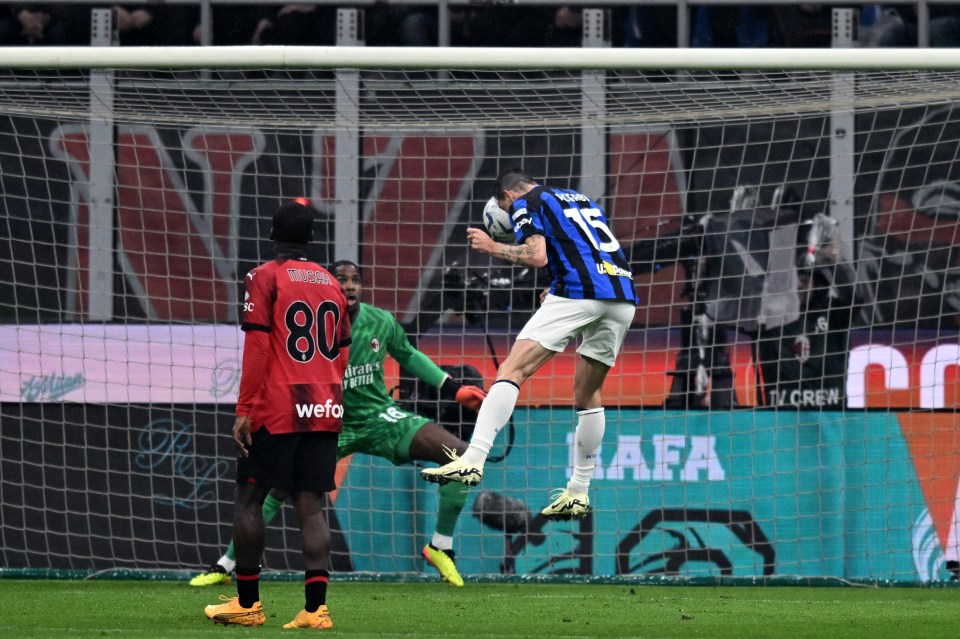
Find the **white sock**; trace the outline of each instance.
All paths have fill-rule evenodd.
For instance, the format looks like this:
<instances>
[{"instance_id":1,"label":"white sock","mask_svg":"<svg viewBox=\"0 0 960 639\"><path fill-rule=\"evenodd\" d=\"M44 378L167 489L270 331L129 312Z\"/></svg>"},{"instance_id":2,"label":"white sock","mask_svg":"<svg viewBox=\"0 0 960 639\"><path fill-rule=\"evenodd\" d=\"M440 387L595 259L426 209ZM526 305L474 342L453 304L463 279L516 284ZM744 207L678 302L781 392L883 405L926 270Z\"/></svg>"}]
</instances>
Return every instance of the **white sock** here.
<instances>
[{"instance_id":1,"label":"white sock","mask_svg":"<svg viewBox=\"0 0 960 639\"><path fill-rule=\"evenodd\" d=\"M224 568L227 573L232 573L236 565L236 561L227 557L226 554L219 559L217 563Z\"/></svg>"},{"instance_id":2,"label":"white sock","mask_svg":"<svg viewBox=\"0 0 960 639\"><path fill-rule=\"evenodd\" d=\"M431 542L431 545L439 550L452 550L453 537L434 532Z\"/></svg>"},{"instance_id":3,"label":"white sock","mask_svg":"<svg viewBox=\"0 0 960 639\"><path fill-rule=\"evenodd\" d=\"M514 410L519 393L519 387L509 380L499 380L493 384L482 404L478 415L476 425L468 448L462 457L464 461L474 464L484 464L497 435L509 420Z\"/></svg>"},{"instance_id":4,"label":"white sock","mask_svg":"<svg viewBox=\"0 0 960 639\"><path fill-rule=\"evenodd\" d=\"M604 407L578 411L578 422L575 433L574 444L574 460L573 473L567 485L568 492L578 494L587 493L594 472L605 428L605 420Z\"/></svg>"}]
</instances>

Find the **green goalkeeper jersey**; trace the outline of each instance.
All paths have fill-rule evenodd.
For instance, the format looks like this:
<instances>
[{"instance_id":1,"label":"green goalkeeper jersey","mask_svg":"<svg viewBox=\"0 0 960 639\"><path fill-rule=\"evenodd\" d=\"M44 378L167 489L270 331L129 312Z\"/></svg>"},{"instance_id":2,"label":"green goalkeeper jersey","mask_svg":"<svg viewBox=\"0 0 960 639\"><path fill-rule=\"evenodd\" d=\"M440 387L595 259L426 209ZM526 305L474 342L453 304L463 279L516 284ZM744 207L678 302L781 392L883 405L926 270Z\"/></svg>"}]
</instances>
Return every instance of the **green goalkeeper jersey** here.
<instances>
[{"instance_id":1,"label":"green goalkeeper jersey","mask_svg":"<svg viewBox=\"0 0 960 639\"><path fill-rule=\"evenodd\" d=\"M391 314L368 304L360 303L358 313L351 325L351 342L348 366L343 380L344 414L343 423L345 428L356 427L395 404L394 400L387 391L384 379L384 363L388 354L408 372L428 384L439 388L447 374L428 357L414 348L410 343L404 330Z\"/></svg>"}]
</instances>

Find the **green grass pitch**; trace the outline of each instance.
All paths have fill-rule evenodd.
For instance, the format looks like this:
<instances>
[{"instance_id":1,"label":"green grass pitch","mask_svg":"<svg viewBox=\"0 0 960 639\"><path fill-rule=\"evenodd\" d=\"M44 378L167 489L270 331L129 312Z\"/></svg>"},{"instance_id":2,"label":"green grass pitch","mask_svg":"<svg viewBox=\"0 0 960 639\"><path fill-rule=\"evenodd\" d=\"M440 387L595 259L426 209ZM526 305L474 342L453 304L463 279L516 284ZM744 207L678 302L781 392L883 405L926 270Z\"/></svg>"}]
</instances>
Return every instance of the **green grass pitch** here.
<instances>
[{"instance_id":1,"label":"green grass pitch","mask_svg":"<svg viewBox=\"0 0 960 639\"><path fill-rule=\"evenodd\" d=\"M929 588L681 586L509 583L469 583L459 590L439 583L332 582L328 600L335 625L325 636L338 637L469 639L532 637L539 639L590 637L699 638L914 638L956 637L960 626L960 590L953 588ZM260 589L268 622L260 628L217 627L202 615L203 605L217 602L218 594L235 595L234 587L191 588L186 583L163 581L32 580L0 579L0 599L6 606L0 618L0 638L163 638L290 637L307 631L281 629L303 605L301 583L264 581Z\"/></svg>"}]
</instances>

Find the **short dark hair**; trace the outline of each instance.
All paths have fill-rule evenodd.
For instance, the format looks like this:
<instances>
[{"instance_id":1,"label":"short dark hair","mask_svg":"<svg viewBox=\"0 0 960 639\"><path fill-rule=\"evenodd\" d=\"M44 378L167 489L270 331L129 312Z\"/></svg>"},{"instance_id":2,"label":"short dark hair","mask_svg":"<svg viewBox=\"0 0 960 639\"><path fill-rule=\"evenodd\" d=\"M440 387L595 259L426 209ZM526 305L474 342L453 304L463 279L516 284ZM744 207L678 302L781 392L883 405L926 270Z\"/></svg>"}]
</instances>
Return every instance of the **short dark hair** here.
<instances>
[{"instance_id":1,"label":"short dark hair","mask_svg":"<svg viewBox=\"0 0 960 639\"><path fill-rule=\"evenodd\" d=\"M283 204L275 213L272 220L272 226L269 239L278 242L283 242L292 244L305 245L313 240L313 223L316 211L310 206L294 201Z\"/></svg>"},{"instance_id":2,"label":"short dark hair","mask_svg":"<svg viewBox=\"0 0 960 639\"><path fill-rule=\"evenodd\" d=\"M527 185L531 186L536 184L535 180L521 168L517 167L512 167L504 170L499 174L493 186L493 196L498 200L505 198L505 191L509 189L511 190L521 185Z\"/></svg>"},{"instance_id":3,"label":"short dark hair","mask_svg":"<svg viewBox=\"0 0 960 639\"><path fill-rule=\"evenodd\" d=\"M352 266L362 278L362 274L360 266L354 262L346 259L341 259L343 260L338 260L329 265L328 269L327 269L330 273L335 274L335 270L343 266Z\"/></svg>"}]
</instances>

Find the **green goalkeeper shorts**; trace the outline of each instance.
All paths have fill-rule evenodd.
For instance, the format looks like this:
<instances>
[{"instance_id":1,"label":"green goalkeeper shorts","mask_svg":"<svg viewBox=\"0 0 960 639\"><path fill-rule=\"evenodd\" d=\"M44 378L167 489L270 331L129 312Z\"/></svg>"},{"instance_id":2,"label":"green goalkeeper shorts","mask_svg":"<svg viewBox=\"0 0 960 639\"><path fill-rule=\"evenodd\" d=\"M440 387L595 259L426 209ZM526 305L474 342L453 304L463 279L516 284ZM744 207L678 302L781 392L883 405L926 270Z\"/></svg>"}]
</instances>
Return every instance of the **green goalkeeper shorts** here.
<instances>
[{"instance_id":1,"label":"green goalkeeper shorts","mask_svg":"<svg viewBox=\"0 0 960 639\"><path fill-rule=\"evenodd\" d=\"M382 458L396 465L401 465L411 462L409 452L411 443L415 435L429 420L395 406L392 407L360 423L345 423L342 432L339 436L338 455L342 458L354 453L362 453Z\"/></svg>"}]
</instances>

